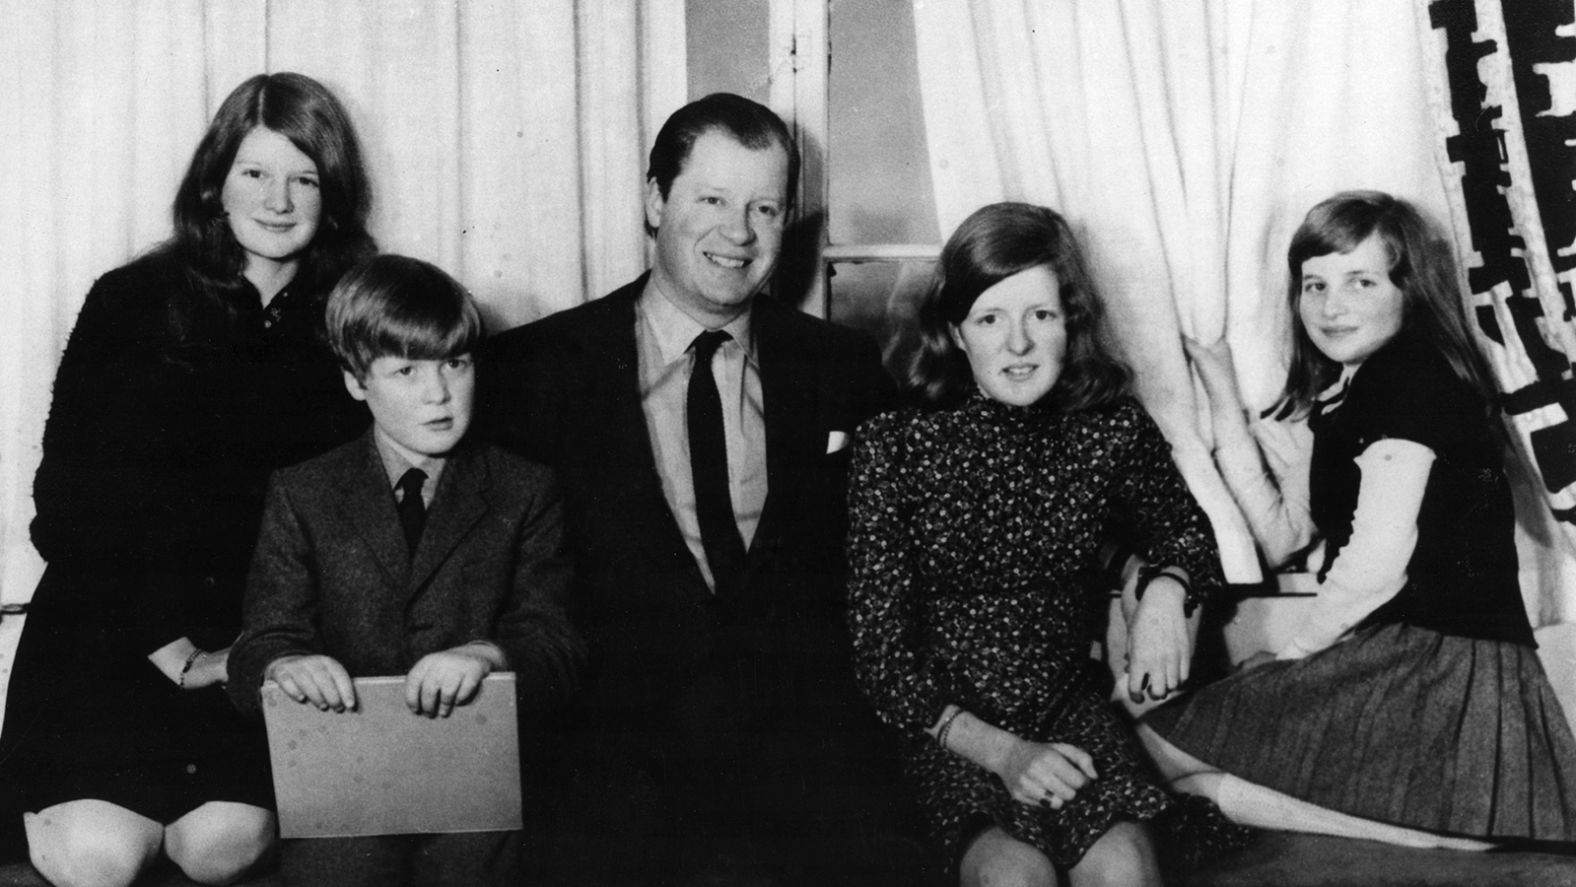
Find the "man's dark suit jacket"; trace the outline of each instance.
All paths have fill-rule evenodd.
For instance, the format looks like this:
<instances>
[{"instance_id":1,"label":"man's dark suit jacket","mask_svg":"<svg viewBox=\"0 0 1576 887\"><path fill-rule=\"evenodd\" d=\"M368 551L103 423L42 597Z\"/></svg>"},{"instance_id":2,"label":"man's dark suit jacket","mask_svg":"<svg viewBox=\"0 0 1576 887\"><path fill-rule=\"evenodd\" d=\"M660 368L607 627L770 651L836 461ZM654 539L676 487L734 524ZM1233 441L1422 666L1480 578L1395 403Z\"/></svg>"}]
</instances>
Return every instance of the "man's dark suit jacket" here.
<instances>
[{"instance_id":1,"label":"man's dark suit jacket","mask_svg":"<svg viewBox=\"0 0 1576 887\"><path fill-rule=\"evenodd\" d=\"M751 314L766 415L768 494L748 556L743 590L732 599L718 600L708 588L663 494L640 398L634 308L647 280L645 276L607 296L495 337L482 369L485 395L482 410L494 438L556 469L563 485L577 581L570 611L589 642L591 657L583 704L588 744L612 745L611 754L654 760L666 751L691 758L708 727L705 717L688 717L707 706L745 731L790 731L824 717L845 718L855 696L848 672L844 608L847 445L860 422L888 406L894 391L871 338L802 313L763 296L755 299Z\"/></svg>"},{"instance_id":2,"label":"man's dark suit jacket","mask_svg":"<svg viewBox=\"0 0 1576 887\"><path fill-rule=\"evenodd\" d=\"M451 458L442 472L414 558L410 559L386 472L369 430L361 439L273 475L246 592L242 633L229 658L230 694L243 711L257 712L259 688L267 665L283 655L317 653L333 656L353 677L405 674L422 656L477 640L489 640L500 646L517 678L523 713L555 710L574 693L583 661L583 644L563 609L571 572L563 543L561 499L551 471L489 445L467 443Z\"/></svg>"}]
</instances>

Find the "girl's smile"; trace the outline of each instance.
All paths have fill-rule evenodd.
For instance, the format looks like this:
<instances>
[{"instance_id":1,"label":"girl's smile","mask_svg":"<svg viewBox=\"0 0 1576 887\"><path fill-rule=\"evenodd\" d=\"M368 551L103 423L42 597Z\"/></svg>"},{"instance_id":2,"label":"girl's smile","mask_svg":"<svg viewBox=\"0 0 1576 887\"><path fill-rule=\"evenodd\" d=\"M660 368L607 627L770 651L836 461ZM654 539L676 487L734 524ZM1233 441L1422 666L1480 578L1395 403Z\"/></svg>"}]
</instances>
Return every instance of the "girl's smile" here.
<instances>
[{"instance_id":1,"label":"girl's smile","mask_svg":"<svg viewBox=\"0 0 1576 887\"><path fill-rule=\"evenodd\" d=\"M1302 266L1298 313L1311 341L1325 356L1346 366L1356 366L1388 342L1401 329L1404 311L1404 295L1390 278L1391 260L1384 242L1378 236L1371 236L1346 253L1332 253L1307 259Z\"/></svg>"}]
</instances>

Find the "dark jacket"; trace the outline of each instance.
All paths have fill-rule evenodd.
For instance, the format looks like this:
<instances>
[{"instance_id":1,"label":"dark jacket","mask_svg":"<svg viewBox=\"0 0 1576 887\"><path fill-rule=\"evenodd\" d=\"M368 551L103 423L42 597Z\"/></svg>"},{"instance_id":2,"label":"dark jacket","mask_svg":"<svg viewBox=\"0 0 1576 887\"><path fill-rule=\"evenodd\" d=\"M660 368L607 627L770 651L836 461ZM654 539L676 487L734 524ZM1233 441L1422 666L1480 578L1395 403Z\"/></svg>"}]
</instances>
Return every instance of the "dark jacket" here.
<instances>
[{"instance_id":1,"label":"dark jacket","mask_svg":"<svg viewBox=\"0 0 1576 887\"><path fill-rule=\"evenodd\" d=\"M235 703L254 714L266 666L284 655L322 653L337 659L353 677L405 674L423 656L480 639L497 643L515 673L524 710L540 712L561 706L577 683L583 653L581 642L563 614L570 569L562 544L562 511L556 483L548 469L484 444L465 445L450 459L441 475L414 558L409 557L388 478L370 432L361 439L276 475L271 485L245 597L244 631L231 652L229 689Z\"/></svg>"},{"instance_id":2,"label":"dark jacket","mask_svg":"<svg viewBox=\"0 0 1576 887\"><path fill-rule=\"evenodd\" d=\"M349 398L321 332L324 294L291 286L264 309L256 290L240 279L226 289L208 292L176 257L161 251L102 276L87 296L59 367L34 490L33 542L49 565L31 604L12 676L0 768L30 804L42 805L76 797L104 796L115 784L162 785L228 742L221 722L230 705L218 689L186 695L147 661L148 654L184 636L206 650L228 646L239 632L241 591L271 470L353 439L365 425L365 409ZM147 816L166 814L149 790ZM61 773L70 774L75 786L62 786ZM267 783L266 758L257 775Z\"/></svg>"},{"instance_id":3,"label":"dark jacket","mask_svg":"<svg viewBox=\"0 0 1576 887\"><path fill-rule=\"evenodd\" d=\"M483 367L483 410L495 439L557 469L563 485L577 580L572 614L588 638L592 658L583 710L594 729L623 731L633 736L673 728L674 703L699 679L721 681L728 704L749 711L758 727L805 716L812 696L849 689L844 608L847 442L858 423L889 405L893 389L870 337L816 319L764 297L755 299L752 322L760 365L767 443L768 495L748 556L743 590L732 600L717 600L709 590L662 492L640 400L634 306L647 278L642 277L611 295L495 337Z\"/></svg>"}]
</instances>

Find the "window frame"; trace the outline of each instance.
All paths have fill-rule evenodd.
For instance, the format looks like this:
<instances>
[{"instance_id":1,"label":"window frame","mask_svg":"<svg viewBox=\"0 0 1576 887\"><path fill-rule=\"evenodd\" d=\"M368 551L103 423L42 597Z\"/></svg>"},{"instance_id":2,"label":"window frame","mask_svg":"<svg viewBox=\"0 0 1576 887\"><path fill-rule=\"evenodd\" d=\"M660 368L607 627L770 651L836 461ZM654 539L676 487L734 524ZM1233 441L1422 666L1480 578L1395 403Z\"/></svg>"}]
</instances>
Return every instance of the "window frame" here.
<instances>
[{"instance_id":1,"label":"window frame","mask_svg":"<svg viewBox=\"0 0 1576 887\"><path fill-rule=\"evenodd\" d=\"M812 275L802 307L822 318L831 316L830 283L833 264L936 262L942 246L938 243L831 243L827 218L830 212L829 145L830 68L833 52L830 42L830 0L769 0L769 71L787 73L770 79L769 105L788 123L801 155L801 172L795 201L799 219L818 219L816 249L817 273Z\"/></svg>"}]
</instances>

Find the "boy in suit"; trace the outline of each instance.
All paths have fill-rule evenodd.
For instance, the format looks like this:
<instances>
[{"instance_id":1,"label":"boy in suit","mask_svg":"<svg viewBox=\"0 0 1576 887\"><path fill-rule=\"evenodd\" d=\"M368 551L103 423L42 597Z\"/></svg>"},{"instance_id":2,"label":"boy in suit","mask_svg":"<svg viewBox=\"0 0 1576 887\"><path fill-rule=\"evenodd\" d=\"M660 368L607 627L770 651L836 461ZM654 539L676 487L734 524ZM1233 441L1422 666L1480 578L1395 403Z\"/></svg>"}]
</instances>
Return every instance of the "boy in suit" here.
<instances>
[{"instance_id":1,"label":"boy in suit","mask_svg":"<svg viewBox=\"0 0 1576 887\"><path fill-rule=\"evenodd\" d=\"M584 648L563 612L570 571L562 549L562 511L555 479L546 468L467 438L475 383L472 356L484 333L476 307L459 283L432 265L405 257L380 256L350 271L331 294L326 315L328 335L351 395L369 405L374 426L362 439L274 475L245 597L242 634L229 656L230 694L244 711L258 712L260 684L272 679L295 701L339 712L356 707L352 676L406 674L406 702L414 716L444 717L473 699L483 678L495 669L516 671L522 721L565 703L578 678ZM286 841L281 862L289 883L378 885L399 883L470 885L516 883L519 834L510 832Z\"/></svg>"}]
</instances>

